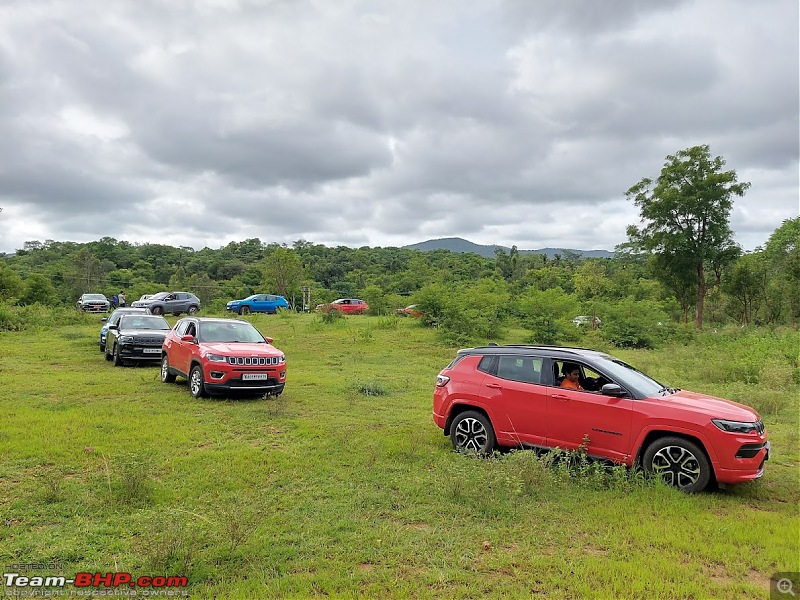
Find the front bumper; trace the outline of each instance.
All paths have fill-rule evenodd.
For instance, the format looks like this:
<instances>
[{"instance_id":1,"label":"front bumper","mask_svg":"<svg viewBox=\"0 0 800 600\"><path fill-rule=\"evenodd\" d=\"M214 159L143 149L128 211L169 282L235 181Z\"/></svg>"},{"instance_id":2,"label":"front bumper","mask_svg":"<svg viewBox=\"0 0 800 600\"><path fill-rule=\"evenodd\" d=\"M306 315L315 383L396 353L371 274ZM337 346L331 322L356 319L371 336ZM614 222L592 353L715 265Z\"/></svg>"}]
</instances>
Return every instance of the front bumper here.
<instances>
[{"instance_id":1,"label":"front bumper","mask_svg":"<svg viewBox=\"0 0 800 600\"><path fill-rule=\"evenodd\" d=\"M120 357L125 360L152 362L161 362L162 348L161 344L157 345L145 345L134 343L123 343L119 344L119 349Z\"/></svg>"},{"instance_id":2,"label":"front bumper","mask_svg":"<svg viewBox=\"0 0 800 600\"><path fill-rule=\"evenodd\" d=\"M240 379L229 379L226 383L222 384L206 382L204 386L206 391L210 394L215 395L222 395L234 393L248 394L253 393L272 395L276 396L282 393L285 386L285 382L277 382L276 380L256 381L244 381Z\"/></svg>"},{"instance_id":3,"label":"front bumper","mask_svg":"<svg viewBox=\"0 0 800 600\"><path fill-rule=\"evenodd\" d=\"M89 313L94 313L109 312L109 306L97 305L81 305L81 311Z\"/></svg>"},{"instance_id":4,"label":"front bumper","mask_svg":"<svg viewBox=\"0 0 800 600\"><path fill-rule=\"evenodd\" d=\"M771 445L769 441L765 441L761 444L762 448L754 452L746 452L747 458L735 458L736 463L731 468L718 466L715 470L715 475L717 482L727 484L735 484L750 481L761 478L765 471L765 464L770 459Z\"/></svg>"}]
</instances>

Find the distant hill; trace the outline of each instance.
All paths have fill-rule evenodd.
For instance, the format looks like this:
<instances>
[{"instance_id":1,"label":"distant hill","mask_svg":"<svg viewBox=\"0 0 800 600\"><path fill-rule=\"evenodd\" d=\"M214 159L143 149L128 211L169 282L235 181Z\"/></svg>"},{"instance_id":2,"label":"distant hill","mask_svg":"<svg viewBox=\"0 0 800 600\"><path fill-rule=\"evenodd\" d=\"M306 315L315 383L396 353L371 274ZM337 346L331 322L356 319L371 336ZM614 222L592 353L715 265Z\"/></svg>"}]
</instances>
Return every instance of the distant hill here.
<instances>
[{"instance_id":1,"label":"distant hill","mask_svg":"<svg viewBox=\"0 0 800 600\"><path fill-rule=\"evenodd\" d=\"M442 249L462 253L474 253L487 258L495 258L495 249L501 249L507 253L511 252L511 248L497 245L480 245L461 238L439 238L405 246L403 248L427 252ZM552 259L556 253L563 256L565 252L571 252L585 258L613 258L615 253L604 250L583 250L551 248L543 248L531 250L518 249L518 252L527 254L532 253L545 254Z\"/></svg>"}]
</instances>

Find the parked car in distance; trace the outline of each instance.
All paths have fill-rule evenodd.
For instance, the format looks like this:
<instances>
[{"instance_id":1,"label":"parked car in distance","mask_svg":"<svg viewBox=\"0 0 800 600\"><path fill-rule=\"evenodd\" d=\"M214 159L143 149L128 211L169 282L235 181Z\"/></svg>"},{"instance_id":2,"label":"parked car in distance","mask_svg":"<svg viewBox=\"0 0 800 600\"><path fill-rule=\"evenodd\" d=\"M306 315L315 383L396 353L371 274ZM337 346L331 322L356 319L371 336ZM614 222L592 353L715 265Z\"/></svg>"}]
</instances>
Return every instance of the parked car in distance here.
<instances>
[{"instance_id":1,"label":"parked car in distance","mask_svg":"<svg viewBox=\"0 0 800 600\"><path fill-rule=\"evenodd\" d=\"M279 396L284 390L286 378L286 361L284 353L272 345L272 339L264 336L249 322L234 319L186 317L178 322L165 339L161 356L161 380L165 383L173 383L178 375L188 380L190 394L196 398L208 395L217 395L234 393Z\"/></svg>"},{"instance_id":2,"label":"parked car in distance","mask_svg":"<svg viewBox=\"0 0 800 600\"><path fill-rule=\"evenodd\" d=\"M364 300L358 299L343 299L338 299L330 303L317 305L315 310L322 312L328 312L333 310L337 310L342 313L347 314L364 314L369 310L369 306Z\"/></svg>"},{"instance_id":3,"label":"parked car in distance","mask_svg":"<svg viewBox=\"0 0 800 600\"><path fill-rule=\"evenodd\" d=\"M187 313L193 315L197 313L201 306L200 300L194 294L186 292L159 292L144 300L136 300L131 306L137 308L146 308L150 313L155 315L170 314L177 316L183 313Z\"/></svg>"},{"instance_id":4,"label":"parked car in distance","mask_svg":"<svg viewBox=\"0 0 800 600\"><path fill-rule=\"evenodd\" d=\"M116 324L109 325L105 346L105 360L113 360L114 366L123 366L126 361L147 362L159 362L161 357L161 349L165 338L170 329L170 325L163 316L133 313L127 313L122 315Z\"/></svg>"},{"instance_id":5,"label":"parked car in distance","mask_svg":"<svg viewBox=\"0 0 800 600\"><path fill-rule=\"evenodd\" d=\"M595 316L595 317L583 315L577 316L571 322L577 327L581 327L585 325L589 325L595 328L601 324L602 322L600 318Z\"/></svg>"},{"instance_id":6,"label":"parked car in distance","mask_svg":"<svg viewBox=\"0 0 800 600\"><path fill-rule=\"evenodd\" d=\"M398 316L409 316L415 318L421 318L424 314L418 310L416 304L412 304L410 305L395 311Z\"/></svg>"},{"instance_id":7,"label":"parked car in distance","mask_svg":"<svg viewBox=\"0 0 800 600\"><path fill-rule=\"evenodd\" d=\"M255 294L241 300L234 300L227 303L226 307L226 311L233 312L243 315L260 312L270 314L275 314L281 309L288 309L291 307L285 297L277 295L267 294Z\"/></svg>"},{"instance_id":8,"label":"parked car in distance","mask_svg":"<svg viewBox=\"0 0 800 600\"><path fill-rule=\"evenodd\" d=\"M82 294L76 304L78 309L84 312L108 312L110 308L110 302L103 294L89 293Z\"/></svg>"},{"instance_id":9,"label":"parked car in distance","mask_svg":"<svg viewBox=\"0 0 800 600\"><path fill-rule=\"evenodd\" d=\"M104 323L100 330L99 343L100 351L105 351L105 346L108 329L110 325L117 324L123 314L138 313L147 314L146 309L140 308L125 307L123 308L118 308L113 311L109 317L104 317L100 320Z\"/></svg>"},{"instance_id":10,"label":"parked car in distance","mask_svg":"<svg viewBox=\"0 0 800 600\"><path fill-rule=\"evenodd\" d=\"M734 484L761 478L771 450L763 422L754 409L735 402L665 386L613 356L601 352L577 348L497 345L460 350L454 360L438 374L433 400L433 419L457 449L489 454L498 448L556 448L582 451L591 456L632 467L635 463L685 492L698 492L711 483ZM573 388L563 387L562 376L568 375L571 382Z\"/></svg>"}]
</instances>

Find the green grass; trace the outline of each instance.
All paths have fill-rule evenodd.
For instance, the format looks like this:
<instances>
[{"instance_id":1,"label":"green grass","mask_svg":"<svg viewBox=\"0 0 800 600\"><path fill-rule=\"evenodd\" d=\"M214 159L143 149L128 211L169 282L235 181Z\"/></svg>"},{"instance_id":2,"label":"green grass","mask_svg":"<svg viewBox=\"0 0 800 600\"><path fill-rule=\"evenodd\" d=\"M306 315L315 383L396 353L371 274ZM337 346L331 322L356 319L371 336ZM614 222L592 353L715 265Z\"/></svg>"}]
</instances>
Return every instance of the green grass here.
<instances>
[{"instance_id":1,"label":"green grass","mask_svg":"<svg viewBox=\"0 0 800 600\"><path fill-rule=\"evenodd\" d=\"M57 328L0 333L0 374L3 384L0 432L0 564L55 561L65 575L80 571L129 571L136 575L187 575L191 598L365 597L674 598L765 598L773 572L800 571L799 466L798 429L797 332L707 333L691 345L652 351L613 352L664 382L741 401L759 409L772 437L773 455L763 480L712 493L685 495L623 469L605 469L517 452L486 460L456 454L431 418L431 397L436 374L456 353L415 322L384 317L348 317L325 324L317 315L248 316L288 357L287 391L278 399L192 399L184 382L160 384L157 367L113 368L97 348L98 318L89 316Z\"/></svg>"}]
</instances>

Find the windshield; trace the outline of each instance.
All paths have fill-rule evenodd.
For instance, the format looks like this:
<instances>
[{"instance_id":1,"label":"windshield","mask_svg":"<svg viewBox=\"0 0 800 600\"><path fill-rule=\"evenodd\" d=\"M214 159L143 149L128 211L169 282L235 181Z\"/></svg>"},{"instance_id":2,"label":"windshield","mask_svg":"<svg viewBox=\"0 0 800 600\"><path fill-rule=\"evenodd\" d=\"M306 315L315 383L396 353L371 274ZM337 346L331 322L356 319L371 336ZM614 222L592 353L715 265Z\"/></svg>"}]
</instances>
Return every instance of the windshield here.
<instances>
[{"instance_id":1,"label":"windshield","mask_svg":"<svg viewBox=\"0 0 800 600\"><path fill-rule=\"evenodd\" d=\"M106 301L106 299L104 295L100 294L85 294L83 297L84 301Z\"/></svg>"},{"instance_id":2,"label":"windshield","mask_svg":"<svg viewBox=\"0 0 800 600\"><path fill-rule=\"evenodd\" d=\"M246 343L267 343L265 339L255 327L248 323L240 322L226 322L222 321L216 322L211 322L201 323L198 339L202 342Z\"/></svg>"},{"instance_id":3,"label":"windshield","mask_svg":"<svg viewBox=\"0 0 800 600\"><path fill-rule=\"evenodd\" d=\"M660 395L666 389L665 386L629 365L617 359L606 359L599 363L610 376L621 384L635 389L649 397Z\"/></svg>"},{"instance_id":4,"label":"windshield","mask_svg":"<svg viewBox=\"0 0 800 600\"><path fill-rule=\"evenodd\" d=\"M159 330L170 330L171 328L169 324L164 317L152 315L127 314L120 317L119 329L136 329Z\"/></svg>"}]
</instances>

